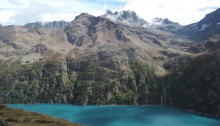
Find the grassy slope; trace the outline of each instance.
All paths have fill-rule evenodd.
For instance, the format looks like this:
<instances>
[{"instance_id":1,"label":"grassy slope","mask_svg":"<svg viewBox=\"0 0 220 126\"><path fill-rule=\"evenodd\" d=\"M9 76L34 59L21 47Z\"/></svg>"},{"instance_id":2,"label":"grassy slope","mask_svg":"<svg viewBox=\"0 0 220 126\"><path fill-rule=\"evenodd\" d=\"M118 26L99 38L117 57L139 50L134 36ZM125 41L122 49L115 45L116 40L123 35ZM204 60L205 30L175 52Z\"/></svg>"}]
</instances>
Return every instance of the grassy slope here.
<instances>
[{"instance_id":1,"label":"grassy slope","mask_svg":"<svg viewBox=\"0 0 220 126\"><path fill-rule=\"evenodd\" d=\"M50 126L84 126L82 125L70 122L66 120L62 119L54 118L47 115L41 114L35 112L31 112L25 111L21 109L17 109L9 108L8 106L4 105L0 105L0 118L4 119L5 121L9 122L10 125L15 126Z\"/></svg>"}]
</instances>

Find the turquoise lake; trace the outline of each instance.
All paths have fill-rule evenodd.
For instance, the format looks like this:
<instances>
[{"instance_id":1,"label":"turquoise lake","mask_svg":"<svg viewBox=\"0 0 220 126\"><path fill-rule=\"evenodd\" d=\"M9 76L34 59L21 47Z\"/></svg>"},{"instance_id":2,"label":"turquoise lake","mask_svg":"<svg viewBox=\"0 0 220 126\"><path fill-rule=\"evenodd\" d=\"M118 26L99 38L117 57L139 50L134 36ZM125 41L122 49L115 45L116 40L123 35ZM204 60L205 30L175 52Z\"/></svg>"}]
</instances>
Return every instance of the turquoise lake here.
<instances>
[{"instance_id":1,"label":"turquoise lake","mask_svg":"<svg viewBox=\"0 0 220 126\"><path fill-rule=\"evenodd\" d=\"M202 116L188 112L180 110L162 106L77 106L61 104L37 104L29 105L9 104L10 107L15 108L20 108L25 110L30 111L46 114L51 116L65 119L74 122L87 125L94 126L220 126L220 120Z\"/></svg>"}]
</instances>

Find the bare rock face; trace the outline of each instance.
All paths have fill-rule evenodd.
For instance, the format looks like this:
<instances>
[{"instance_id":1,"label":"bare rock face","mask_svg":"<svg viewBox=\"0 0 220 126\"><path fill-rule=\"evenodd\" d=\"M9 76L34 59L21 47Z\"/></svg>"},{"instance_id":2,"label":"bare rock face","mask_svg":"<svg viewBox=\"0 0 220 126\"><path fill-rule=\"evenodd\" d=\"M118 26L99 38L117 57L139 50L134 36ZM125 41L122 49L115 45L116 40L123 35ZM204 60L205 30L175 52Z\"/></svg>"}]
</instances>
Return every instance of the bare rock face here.
<instances>
[{"instance_id":1,"label":"bare rock face","mask_svg":"<svg viewBox=\"0 0 220 126\"><path fill-rule=\"evenodd\" d=\"M217 9L217 10L208 14L201 20L197 23L197 25L198 29L203 30L204 30L208 27L212 25L216 26L220 25L220 17L219 19L220 13L220 9Z\"/></svg>"},{"instance_id":2,"label":"bare rock face","mask_svg":"<svg viewBox=\"0 0 220 126\"><path fill-rule=\"evenodd\" d=\"M172 33L176 33L176 31L179 31L177 30L182 29L183 25L182 27L179 23L175 22L173 22L166 18L165 19L159 18L158 17L153 19L152 20L149 26L153 28L158 29L164 31L168 31Z\"/></svg>"},{"instance_id":3,"label":"bare rock face","mask_svg":"<svg viewBox=\"0 0 220 126\"><path fill-rule=\"evenodd\" d=\"M74 21L69 24L65 29L65 33L67 34L68 41L73 44L77 46L81 46L91 41L93 44L96 40L96 35L94 33L96 32L96 28L94 26L98 23L100 19L88 14L84 13L76 17Z\"/></svg>"},{"instance_id":4,"label":"bare rock face","mask_svg":"<svg viewBox=\"0 0 220 126\"><path fill-rule=\"evenodd\" d=\"M108 9L104 15L102 15L102 17L107 18L116 23L124 24L129 26L133 26L146 27L150 24L149 23L140 17L133 11L127 10L129 11L121 11L119 12L117 11L114 13L109 10Z\"/></svg>"},{"instance_id":5,"label":"bare rock face","mask_svg":"<svg viewBox=\"0 0 220 126\"><path fill-rule=\"evenodd\" d=\"M215 34L220 34L220 9L218 9L206 15L203 19L196 23L191 24L183 27L183 29L179 32L185 33L182 31L185 31L189 38L190 39L196 42L199 42L204 41L209 38L213 36Z\"/></svg>"},{"instance_id":6,"label":"bare rock face","mask_svg":"<svg viewBox=\"0 0 220 126\"><path fill-rule=\"evenodd\" d=\"M45 53L43 52L47 51L47 47L43 44L38 44L32 48L27 54L36 53Z\"/></svg>"},{"instance_id":7,"label":"bare rock face","mask_svg":"<svg viewBox=\"0 0 220 126\"><path fill-rule=\"evenodd\" d=\"M80 46L87 45L91 46L97 43L104 43L109 41L113 41L117 42L118 41L125 42L129 42L129 40L123 33L123 32L119 26L113 22L105 18L100 17L96 17L88 14L83 13L75 18L75 20L68 25L65 29L65 33L67 34L68 41L73 44L77 46Z\"/></svg>"},{"instance_id":8,"label":"bare rock face","mask_svg":"<svg viewBox=\"0 0 220 126\"><path fill-rule=\"evenodd\" d=\"M8 122L2 119L0 119L0 126L10 126Z\"/></svg>"}]
</instances>

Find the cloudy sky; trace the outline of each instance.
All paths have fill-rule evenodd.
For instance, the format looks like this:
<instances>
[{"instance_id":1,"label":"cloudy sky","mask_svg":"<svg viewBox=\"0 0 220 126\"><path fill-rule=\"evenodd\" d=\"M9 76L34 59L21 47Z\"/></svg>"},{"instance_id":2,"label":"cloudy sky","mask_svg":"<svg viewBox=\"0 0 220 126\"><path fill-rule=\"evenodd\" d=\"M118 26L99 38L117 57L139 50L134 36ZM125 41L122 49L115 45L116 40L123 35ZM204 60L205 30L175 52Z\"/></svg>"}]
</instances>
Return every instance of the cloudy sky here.
<instances>
[{"instance_id":1,"label":"cloudy sky","mask_svg":"<svg viewBox=\"0 0 220 126\"><path fill-rule=\"evenodd\" d=\"M114 11L128 10L132 10L136 12L139 16L149 21L150 21L155 17L167 18L171 20L179 23L185 25L198 21L204 17L208 13L220 8L220 4L219 0L0 0L0 24L5 25L9 25L13 24L18 25L22 25L30 22L43 21L65 20L68 21L74 20L75 16L80 14L80 13L84 12L92 14L96 16L104 14L107 9Z\"/></svg>"}]
</instances>

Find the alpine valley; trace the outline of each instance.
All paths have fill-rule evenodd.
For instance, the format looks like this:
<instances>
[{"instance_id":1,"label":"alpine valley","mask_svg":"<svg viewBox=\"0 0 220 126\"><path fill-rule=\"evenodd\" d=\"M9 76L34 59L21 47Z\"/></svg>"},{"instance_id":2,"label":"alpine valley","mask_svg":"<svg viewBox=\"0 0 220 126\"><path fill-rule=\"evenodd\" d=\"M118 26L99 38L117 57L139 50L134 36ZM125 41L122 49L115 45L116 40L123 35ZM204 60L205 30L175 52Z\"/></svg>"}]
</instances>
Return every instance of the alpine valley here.
<instances>
[{"instance_id":1,"label":"alpine valley","mask_svg":"<svg viewBox=\"0 0 220 126\"><path fill-rule=\"evenodd\" d=\"M112 12L108 10L104 15L96 17L86 13L79 14L72 22L61 21L28 23L24 26L0 26L0 104L55 103L81 105L165 105L211 115L216 116L220 116L220 15L220 8L215 11L208 14L200 21L186 26L181 25L168 19L156 18L150 23L139 17L135 12L131 11Z\"/></svg>"}]
</instances>

